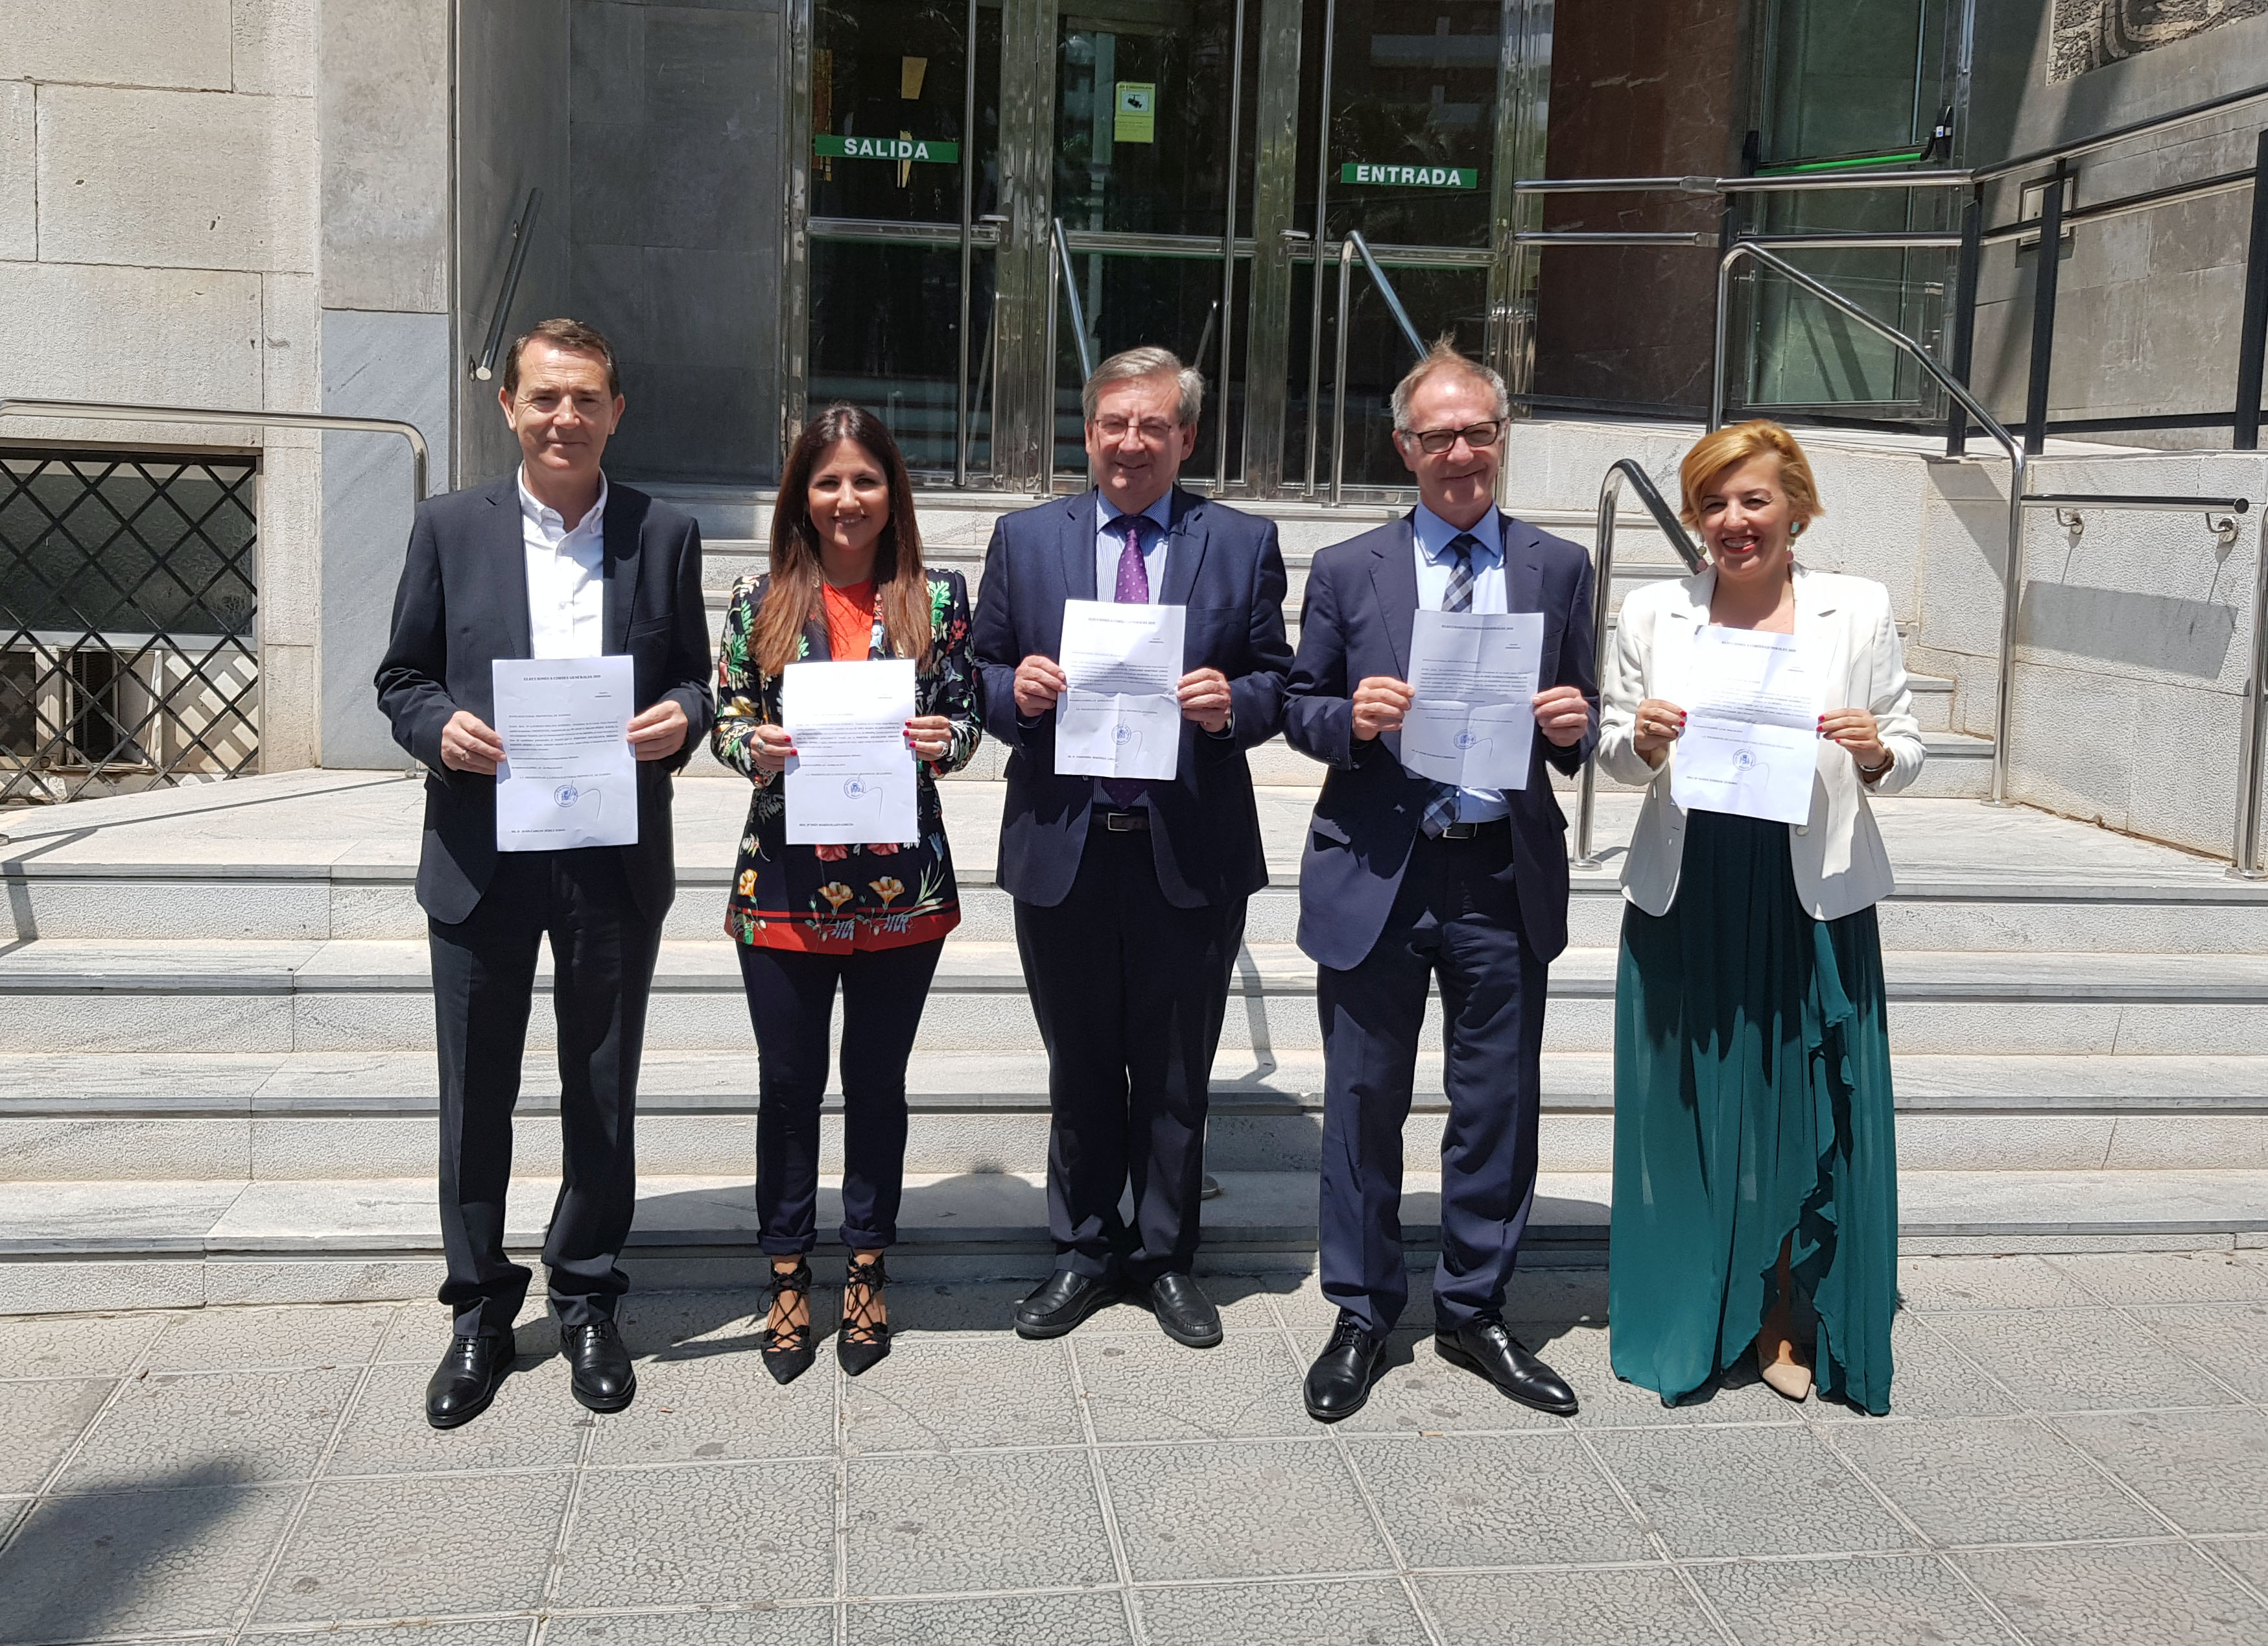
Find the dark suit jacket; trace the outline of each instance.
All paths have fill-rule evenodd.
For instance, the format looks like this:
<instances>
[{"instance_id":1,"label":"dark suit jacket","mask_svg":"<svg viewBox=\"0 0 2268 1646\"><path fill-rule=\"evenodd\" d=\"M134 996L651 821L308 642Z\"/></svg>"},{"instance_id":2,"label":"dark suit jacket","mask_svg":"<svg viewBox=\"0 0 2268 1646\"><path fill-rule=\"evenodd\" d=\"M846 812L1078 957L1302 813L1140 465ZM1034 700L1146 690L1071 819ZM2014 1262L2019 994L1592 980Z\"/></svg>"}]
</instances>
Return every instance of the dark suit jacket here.
<instances>
[{"instance_id":1,"label":"dark suit jacket","mask_svg":"<svg viewBox=\"0 0 2268 1646\"><path fill-rule=\"evenodd\" d=\"M1407 516L1316 554L1307 586L1300 649L1286 686L1286 736L1292 746L1329 765L1301 860L1299 943L1320 965L1351 969L1366 956L1384 929L1432 789L1399 764L1399 733L1358 743L1351 732L1351 692L1365 677L1406 679L1418 591L1412 523ZM1579 743L1564 749L1536 734L1528 787L1506 793L1513 834L1514 869L1523 925L1542 958L1550 960L1565 948L1568 879L1562 813L1548 781L1546 764L1572 775L1590 752L1599 735L1591 565L1582 549L1505 514L1501 517L1508 610L1543 614L1541 687L1576 685L1591 703L1591 722Z\"/></svg>"},{"instance_id":2,"label":"dark suit jacket","mask_svg":"<svg viewBox=\"0 0 2268 1646\"><path fill-rule=\"evenodd\" d=\"M1247 897L1268 880L1245 749L1272 737L1282 726L1284 675L1292 659L1281 611L1286 582L1274 524L1176 488L1174 493L1160 603L1187 606L1184 671L1216 668L1232 682L1233 732L1216 737L1184 720L1174 780L1150 785L1151 839L1161 892L1176 907L1197 907ZM1096 599L1096 492L1090 491L1002 517L989 545L973 630L983 725L1011 749L998 868L999 883L1019 900L1052 908L1070 892L1083 853L1096 789L1092 777L1058 775L1052 766L1055 715L1021 724L1012 689L1016 667L1027 655L1059 656L1064 601Z\"/></svg>"},{"instance_id":3,"label":"dark suit jacket","mask_svg":"<svg viewBox=\"0 0 2268 1646\"><path fill-rule=\"evenodd\" d=\"M399 743L428 768L423 839L416 889L419 904L436 919L454 925L473 912L496 867L495 778L448 769L439 752L443 727L460 708L493 725L491 661L532 655L522 517L514 476L423 502L416 511L394 611L390 644L375 676L379 702ZM641 912L657 924L674 895L670 779L707 735L714 720L698 528L689 516L627 486L610 481L603 526L603 651L634 659L635 704L641 712L666 696L681 703L689 724L685 746L667 761L639 762L639 839L620 851L626 881Z\"/></svg>"}]
</instances>

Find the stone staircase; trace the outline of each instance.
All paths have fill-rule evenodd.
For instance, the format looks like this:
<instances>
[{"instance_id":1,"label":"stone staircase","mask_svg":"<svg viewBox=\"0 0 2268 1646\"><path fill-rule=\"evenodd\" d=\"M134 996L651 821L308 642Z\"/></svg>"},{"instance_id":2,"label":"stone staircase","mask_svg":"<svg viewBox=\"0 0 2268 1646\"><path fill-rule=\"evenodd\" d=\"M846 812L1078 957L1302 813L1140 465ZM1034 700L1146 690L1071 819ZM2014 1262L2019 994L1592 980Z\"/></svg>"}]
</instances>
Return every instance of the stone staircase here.
<instances>
[{"instance_id":1,"label":"stone staircase","mask_svg":"<svg viewBox=\"0 0 2268 1646\"><path fill-rule=\"evenodd\" d=\"M420 785L391 774L305 772L7 815L0 873L11 921L0 936L0 1249L18 1310L428 1295L438 1275L432 1186L434 1083L423 924L412 897ZM1898 1086L1905 1243L1913 1251L2268 1243L2268 888L2226 880L2216 863L2038 813L1903 796L1878 808L1903 883L1882 910ZM1009 904L990 881L1001 786L976 778L946 786L967 919L947 946L914 1061L905 1272L1023 1273L1043 1265L1044 1066L1011 941ZM640 1113L641 1207L632 1259L643 1283L743 1281L753 1269L754 1046L720 914L747 790L712 764L679 785L680 880L650 1019ZM1294 948L1297 853L1319 769L1286 751L1260 799L1275 883L1255 897L1216 1074L1209 1162L1227 1192L1206 1207L1210 1262L1285 1261L1313 1248L1322 1069L1312 968ZM1612 877L1636 797L1609 791L1599 801L1608 869L1576 876L1570 951L1552 971L1541 1194L1529 1248L1535 1262L1601 1259L1611 1159L1611 992L1620 900ZM513 1237L537 1243L557 1165L548 1012L538 1003L523 1103ZM1442 1121L1431 1039L1408 1135L1413 1168L1427 1164ZM1432 1177L1413 1170L1406 1219L1421 1244L1435 1214Z\"/></svg>"}]
</instances>

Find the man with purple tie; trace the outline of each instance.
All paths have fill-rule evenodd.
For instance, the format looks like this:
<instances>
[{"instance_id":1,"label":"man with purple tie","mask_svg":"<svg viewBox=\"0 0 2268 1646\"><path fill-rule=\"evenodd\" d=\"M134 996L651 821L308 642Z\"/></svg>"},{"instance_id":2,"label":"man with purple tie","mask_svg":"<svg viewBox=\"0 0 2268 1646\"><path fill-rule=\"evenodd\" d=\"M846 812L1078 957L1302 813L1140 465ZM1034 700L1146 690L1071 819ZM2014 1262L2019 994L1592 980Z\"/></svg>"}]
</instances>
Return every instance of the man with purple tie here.
<instances>
[{"instance_id":1,"label":"man with purple tie","mask_svg":"<svg viewBox=\"0 0 2268 1646\"><path fill-rule=\"evenodd\" d=\"M1016 1309L1015 1328L1027 1338L1058 1337L1121 1294L1143 1296L1169 1337L1200 1348L1221 1340L1219 1314L1193 1280L1210 1074L1249 895L1268 882L1246 750L1279 731L1290 652L1281 609L1287 585L1273 525L1174 485L1197 441L1204 379L1164 349L1137 348L1104 360L1084 387L1083 409L1094 489L1001 518L989 546L972 633L984 727L1010 749L998 859L998 882L1012 897L1020 957L1050 1068L1049 1203L1055 1272ZM1057 772L1053 757L1064 602L1070 599L1185 607L1181 737L1173 779L1109 779ZM1128 1228L1118 1207L1130 1188L1134 1218Z\"/></svg>"}]
</instances>

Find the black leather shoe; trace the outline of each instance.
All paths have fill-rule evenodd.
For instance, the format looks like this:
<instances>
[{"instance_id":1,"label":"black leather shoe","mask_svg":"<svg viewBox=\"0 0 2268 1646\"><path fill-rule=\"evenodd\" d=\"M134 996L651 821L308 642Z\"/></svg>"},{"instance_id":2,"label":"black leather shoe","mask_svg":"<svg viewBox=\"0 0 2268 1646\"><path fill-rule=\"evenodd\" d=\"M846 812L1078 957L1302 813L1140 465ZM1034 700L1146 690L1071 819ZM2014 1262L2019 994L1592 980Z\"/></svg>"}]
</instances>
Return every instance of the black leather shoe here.
<instances>
[{"instance_id":1,"label":"black leather shoe","mask_svg":"<svg viewBox=\"0 0 2268 1646\"><path fill-rule=\"evenodd\" d=\"M771 1270L773 1296L767 1307L763 1333L762 1361L770 1377L782 1386L791 1383L814 1364L814 1324L808 1316L808 1300L814 1276L806 1259L799 1259L793 1270ZM799 1326L775 1327L770 1324L772 1316L793 1306L789 1299L801 1299L806 1318Z\"/></svg>"},{"instance_id":2,"label":"black leather shoe","mask_svg":"<svg viewBox=\"0 0 2268 1646\"><path fill-rule=\"evenodd\" d=\"M1095 1310L1120 1298L1123 1289L1116 1280L1085 1276L1068 1270L1057 1270L1022 1301L1014 1310L1014 1326L1019 1335L1029 1339L1050 1339L1066 1334Z\"/></svg>"},{"instance_id":3,"label":"black leather shoe","mask_svg":"<svg viewBox=\"0 0 2268 1646\"><path fill-rule=\"evenodd\" d=\"M515 1343L511 1334L456 1335L426 1386L425 1407L428 1422L437 1429L450 1429L466 1423L487 1409L515 1358Z\"/></svg>"},{"instance_id":4,"label":"black leather shoe","mask_svg":"<svg viewBox=\"0 0 2268 1646\"><path fill-rule=\"evenodd\" d=\"M1224 1335L1219 1310L1189 1275L1170 1273L1160 1275L1148 1288L1148 1299L1158 1321L1167 1336L1187 1347L1204 1348L1219 1345Z\"/></svg>"},{"instance_id":5,"label":"black leather shoe","mask_svg":"<svg viewBox=\"0 0 2268 1646\"><path fill-rule=\"evenodd\" d=\"M1372 1337L1355 1316L1343 1310L1329 1340L1306 1376L1303 1393L1308 1414L1318 1421L1335 1422L1359 1410L1366 1403L1385 1340Z\"/></svg>"},{"instance_id":6,"label":"black leather shoe","mask_svg":"<svg viewBox=\"0 0 2268 1646\"><path fill-rule=\"evenodd\" d=\"M1535 1409L1555 1415L1575 1415L1579 1404L1571 1388L1551 1369L1514 1340L1498 1320L1477 1320L1455 1331L1438 1330L1435 1339L1436 1352L1444 1359L1479 1374L1510 1399Z\"/></svg>"},{"instance_id":7,"label":"black leather shoe","mask_svg":"<svg viewBox=\"0 0 2268 1646\"><path fill-rule=\"evenodd\" d=\"M611 1319L561 1328L561 1347L571 1370L571 1387L575 1399L588 1409L600 1413L617 1412L630 1406L636 1393L636 1377L629 1353Z\"/></svg>"},{"instance_id":8,"label":"black leather shoe","mask_svg":"<svg viewBox=\"0 0 2268 1646\"><path fill-rule=\"evenodd\" d=\"M848 1376L858 1377L890 1354L892 1331L887 1320L876 1318L875 1307L881 1303L887 1279L883 1257L880 1254L870 1263L864 1263L853 1253L848 1260L843 1291L843 1313L836 1337L837 1362Z\"/></svg>"}]
</instances>

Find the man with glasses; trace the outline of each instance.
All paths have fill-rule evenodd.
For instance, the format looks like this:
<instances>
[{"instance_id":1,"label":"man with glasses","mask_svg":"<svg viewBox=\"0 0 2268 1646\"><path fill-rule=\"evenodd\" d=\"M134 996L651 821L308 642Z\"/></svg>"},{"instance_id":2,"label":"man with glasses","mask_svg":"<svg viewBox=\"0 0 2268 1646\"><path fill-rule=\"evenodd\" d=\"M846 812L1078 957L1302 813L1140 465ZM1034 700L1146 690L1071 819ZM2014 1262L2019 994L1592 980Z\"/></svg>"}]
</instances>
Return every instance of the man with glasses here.
<instances>
[{"instance_id":1,"label":"man with glasses","mask_svg":"<svg viewBox=\"0 0 2268 1646\"><path fill-rule=\"evenodd\" d=\"M1056 1338L1127 1290L1147 1300L1167 1335L1198 1348L1221 1340L1219 1314L1193 1280L1210 1074L1249 894L1268 882L1246 751L1281 728L1283 678L1292 658L1281 613L1286 582L1274 526L1174 484L1197 441L1204 379L1164 349L1138 348L1106 359L1084 386L1085 438L1094 487L1000 519L988 550L973 630L984 727L1010 749L997 873L1012 899L1020 957L1049 1065L1049 1203L1055 1272L1016 1309L1015 1328L1027 1338ZM1178 753L1173 778L1148 782L1059 773L1053 760L1065 601L1177 605L1187 609ZM1134 1223L1125 1226L1118 1205L1130 1188Z\"/></svg>"},{"instance_id":2,"label":"man with glasses","mask_svg":"<svg viewBox=\"0 0 2268 1646\"><path fill-rule=\"evenodd\" d=\"M1562 1415L1577 1409L1569 1386L1506 1331L1502 1305L1536 1183L1541 1044L1549 963L1565 948L1568 878L1562 817L1545 766L1577 772L1597 737L1592 575L1585 551L1503 513L1494 501L1509 401L1498 375L1460 355L1444 340L1393 391L1395 445L1420 493L1412 513L1316 555L1307 587L1299 652L1286 686L1286 735L1294 747L1329 765L1302 856L1299 944L1316 963L1326 1063L1319 1255L1322 1288L1341 1314L1304 1387L1310 1415L1331 1422L1359 1410L1408 1294L1400 1219L1403 1138L1431 983L1439 978L1447 1118L1441 1142L1441 1250L1432 1286L1437 1351L1528 1406ZM1543 615L1535 742L1525 789L1463 789L1411 774L1399 761L1415 613L1419 609Z\"/></svg>"}]
</instances>

